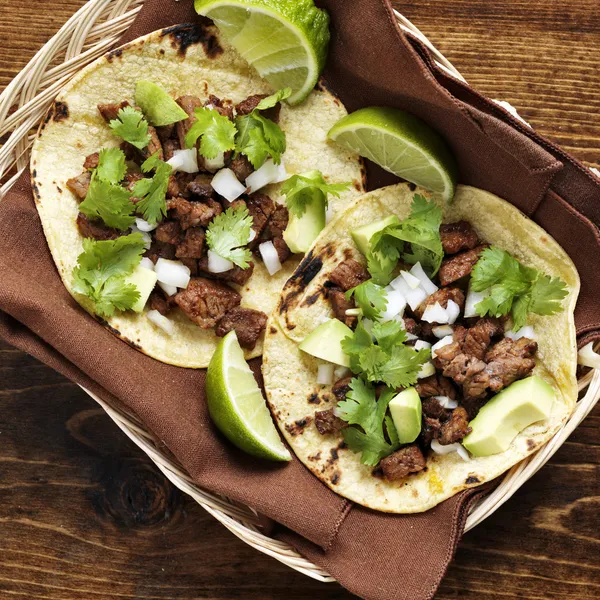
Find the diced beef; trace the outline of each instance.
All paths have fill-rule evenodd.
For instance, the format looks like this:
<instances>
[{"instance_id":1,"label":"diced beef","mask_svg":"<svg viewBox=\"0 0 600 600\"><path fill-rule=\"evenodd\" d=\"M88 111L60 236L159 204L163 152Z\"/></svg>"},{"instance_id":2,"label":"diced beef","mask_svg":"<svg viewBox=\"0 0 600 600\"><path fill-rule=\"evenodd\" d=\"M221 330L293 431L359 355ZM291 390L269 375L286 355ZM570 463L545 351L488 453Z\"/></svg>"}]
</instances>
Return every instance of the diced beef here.
<instances>
[{"instance_id":1,"label":"diced beef","mask_svg":"<svg viewBox=\"0 0 600 600\"><path fill-rule=\"evenodd\" d=\"M422 426L419 438L422 445L426 448L430 446L432 440L438 438L439 436L442 424L439 418L430 417L423 413Z\"/></svg>"},{"instance_id":2,"label":"diced beef","mask_svg":"<svg viewBox=\"0 0 600 600\"><path fill-rule=\"evenodd\" d=\"M214 197L214 190L210 183L212 177L205 175L197 175L193 180L187 183L186 190L193 199L205 199Z\"/></svg>"},{"instance_id":3,"label":"diced beef","mask_svg":"<svg viewBox=\"0 0 600 600\"><path fill-rule=\"evenodd\" d=\"M280 263L283 264L290 257L292 253L283 238L273 238L272 242L277 252Z\"/></svg>"},{"instance_id":4,"label":"diced beef","mask_svg":"<svg viewBox=\"0 0 600 600\"><path fill-rule=\"evenodd\" d=\"M119 147L121 151L125 154L126 160L130 161L139 162L141 155L136 147L127 142L123 141Z\"/></svg>"},{"instance_id":5,"label":"diced beef","mask_svg":"<svg viewBox=\"0 0 600 600\"><path fill-rule=\"evenodd\" d=\"M529 375L535 366L535 356L538 346L536 341L524 337L517 340L505 338L492 347L487 353L485 358L488 363L486 370L490 377L490 389L496 393L513 382Z\"/></svg>"},{"instance_id":6,"label":"diced beef","mask_svg":"<svg viewBox=\"0 0 600 600\"><path fill-rule=\"evenodd\" d=\"M179 261L190 269L190 276L196 276L200 274L199 270L198 259L193 258L181 257L177 257Z\"/></svg>"},{"instance_id":7,"label":"diced beef","mask_svg":"<svg viewBox=\"0 0 600 600\"><path fill-rule=\"evenodd\" d=\"M150 258L154 264L157 262L158 258L163 258L171 260L175 259L176 247L173 245L154 240L153 241L150 249L145 252L144 256Z\"/></svg>"},{"instance_id":8,"label":"diced beef","mask_svg":"<svg viewBox=\"0 0 600 600\"><path fill-rule=\"evenodd\" d=\"M167 193L167 198L179 198L177 197L189 198L189 194L186 187L194 180L195 176L196 175L180 172L170 175L168 184Z\"/></svg>"},{"instance_id":9,"label":"diced beef","mask_svg":"<svg viewBox=\"0 0 600 600\"><path fill-rule=\"evenodd\" d=\"M432 323L424 322L424 321L420 323L421 332L418 336L423 340L428 341L433 343L439 341L433 332L433 328L437 326Z\"/></svg>"},{"instance_id":10,"label":"diced beef","mask_svg":"<svg viewBox=\"0 0 600 600\"><path fill-rule=\"evenodd\" d=\"M140 152L144 160L157 153L160 160L164 160L164 155L161 143L155 128L153 126L149 126L148 131L151 137L148 146L142 150Z\"/></svg>"},{"instance_id":11,"label":"diced beef","mask_svg":"<svg viewBox=\"0 0 600 600\"><path fill-rule=\"evenodd\" d=\"M480 245L472 249L462 252L443 261L439 271L440 285L446 286L465 277L470 274L474 266L477 262L481 253L487 246L485 245Z\"/></svg>"},{"instance_id":12,"label":"diced beef","mask_svg":"<svg viewBox=\"0 0 600 600\"><path fill-rule=\"evenodd\" d=\"M209 105L221 115L226 117L231 120L233 120L233 106L229 105L224 102L219 98L211 94L208 99L204 106L208 106Z\"/></svg>"},{"instance_id":13,"label":"diced beef","mask_svg":"<svg viewBox=\"0 0 600 600\"><path fill-rule=\"evenodd\" d=\"M124 108L130 106L129 102L125 101L120 103L116 103L98 104L97 108L104 120L108 123L113 120L117 119L119 110Z\"/></svg>"},{"instance_id":14,"label":"diced beef","mask_svg":"<svg viewBox=\"0 0 600 600\"><path fill-rule=\"evenodd\" d=\"M208 271L208 258L205 254L199 261L199 268L203 276L212 279L217 279L235 284L240 286L245 285L253 274L254 266L254 262L249 262L246 270L236 266L229 270L221 273L213 273Z\"/></svg>"},{"instance_id":15,"label":"diced beef","mask_svg":"<svg viewBox=\"0 0 600 600\"><path fill-rule=\"evenodd\" d=\"M353 299L348 300L345 295L345 293L338 287L335 286L326 288L326 293L332 307L335 318L341 321L351 328L355 327L357 323L357 317L346 315L346 310L352 309L356 307L355 303Z\"/></svg>"},{"instance_id":16,"label":"diced beef","mask_svg":"<svg viewBox=\"0 0 600 600\"><path fill-rule=\"evenodd\" d=\"M161 126L157 126L156 129L157 134L163 146L168 140L175 141L176 135L176 123L172 123L167 125ZM178 144L176 149L180 149Z\"/></svg>"},{"instance_id":17,"label":"diced beef","mask_svg":"<svg viewBox=\"0 0 600 600\"><path fill-rule=\"evenodd\" d=\"M338 265L329 275L329 281L344 291L346 291L357 286L370 278L370 274L364 266L353 258L349 258L338 264Z\"/></svg>"},{"instance_id":18,"label":"diced beef","mask_svg":"<svg viewBox=\"0 0 600 600\"><path fill-rule=\"evenodd\" d=\"M262 237L263 240L270 240L276 238L282 238L284 232L288 225L289 219L289 213L287 207L284 205L276 204L275 208L263 232Z\"/></svg>"},{"instance_id":19,"label":"diced beef","mask_svg":"<svg viewBox=\"0 0 600 600\"><path fill-rule=\"evenodd\" d=\"M192 227L185 232L185 236L182 242L177 246L176 255L177 258L187 258L200 259L203 255L205 239L205 233L202 228Z\"/></svg>"},{"instance_id":20,"label":"diced beef","mask_svg":"<svg viewBox=\"0 0 600 600\"><path fill-rule=\"evenodd\" d=\"M440 288L420 304L414 312L418 319L421 319L427 307L439 303L443 309L447 307L449 300L454 301L459 306L461 311L463 311L465 299L464 293L458 288L454 287L448 287L446 288Z\"/></svg>"},{"instance_id":21,"label":"diced beef","mask_svg":"<svg viewBox=\"0 0 600 600\"><path fill-rule=\"evenodd\" d=\"M117 239L122 234L117 230L104 225L100 220L90 220L87 216L80 212L77 217L76 222L79 231L83 237L96 239L97 240L110 240Z\"/></svg>"},{"instance_id":22,"label":"diced beef","mask_svg":"<svg viewBox=\"0 0 600 600\"><path fill-rule=\"evenodd\" d=\"M315 426L320 434L324 435L336 433L347 427L348 423L335 415L332 408L331 410L317 411L314 416Z\"/></svg>"},{"instance_id":23,"label":"diced beef","mask_svg":"<svg viewBox=\"0 0 600 600\"><path fill-rule=\"evenodd\" d=\"M267 319L267 315L260 311L244 308L238 306L231 309L219 320L215 332L217 336L223 337L232 330L235 330L239 342L242 347L250 350L254 349L255 346L266 325Z\"/></svg>"},{"instance_id":24,"label":"diced beef","mask_svg":"<svg viewBox=\"0 0 600 600\"><path fill-rule=\"evenodd\" d=\"M426 398L434 396L446 396L452 399L456 399L456 390L449 379L439 374L435 374L420 380L416 383L415 388L421 398Z\"/></svg>"},{"instance_id":25,"label":"diced beef","mask_svg":"<svg viewBox=\"0 0 600 600\"><path fill-rule=\"evenodd\" d=\"M99 152L96 152L91 154L86 157L83 165L84 169L94 169L98 167L99 161Z\"/></svg>"},{"instance_id":26,"label":"diced beef","mask_svg":"<svg viewBox=\"0 0 600 600\"><path fill-rule=\"evenodd\" d=\"M148 302L148 305L151 310L156 310L165 317L170 311L171 307L169 302L161 292L155 289L150 295Z\"/></svg>"},{"instance_id":27,"label":"diced beef","mask_svg":"<svg viewBox=\"0 0 600 600\"><path fill-rule=\"evenodd\" d=\"M137 173L127 173L124 178L125 186L128 191L133 192L134 187L136 182L144 178L144 174L135 172Z\"/></svg>"},{"instance_id":28,"label":"diced beef","mask_svg":"<svg viewBox=\"0 0 600 600\"><path fill-rule=\"evenodd\" d=\"M185 95L187 96L182 96L176 99L176 101L183 110L189 115L187 119L180 121L176 123L176 130L180 148L185 148L185 137L191 127L196 120L194 112L196 108L200 108L202 106L202 102L197 96Z\"/></svg>"},{"instance_id":29,"label":"diced beef","mask_svg":"<svg viewBox=\"0 0 600 600\"><path fill-rule=\"evenodd\" d=\"M229 163L228 167L233 171L238 180L242 183L244 183L248 176L254 172L254 167L250 162L246 155L241 154L236 158L232 159Z\"/></svg>"},{"instance_id":30,"label":"diced beef","mask_svg":"<svg viewBox=\"0 0 600 600\"><path fill-rule=\"evenodd\" d=\"M181 242L182 237L181 228L178 221L162 221L154 231L156 240L163 243L177 245Z\"/></svg>"},{"instance_id":31,"label":"diced beef","mask_svg":"<svg viewBox=\"0 0 600 600\"><path fill-rule=\"evenodd\" d=\"M448 416L448 412L440 403L436 398L431 397L422 401L422 411L424 415L430 418L437 419L445 420Z\"/></svg>"},{"instance_id":32,"label":"diced beef","mask_svg":"<svg viewBox=\"0 0 600 600\"><path fill-rule=\"evenodd\" d=\"M241 295L227 285L218 281L211 280L201 277L192 277L187 288L176 294L175 299L176 304L180 307L187 317L203 329L213 328L220 319L230 310L241 303Z\"/></svg>"},{"instance_id":33,"label":"diced beef","mask_svg":"<svg viewBox=\"0 0 600 600\"><path fill-rule=\"evenodd\" d=\"M440 225L440 233L443 249L445 254L455 254L463 250L472 249L478 244L478 236L470 224L466 221L462 220L454 223Z\"/></svg>"},{"instance_id":34,"label":"diced beef","mask_svg":"<svg viewBox=\"0 0 600 600\"><path fill-rule=\"evenodd\" d=\"M249 214L253 218L252 229L255 231L256 235L255 239L248 245L252 248L259 245L261 234L271 216L275 210L275 204L269 196L256 192L250 195L246 202Z\"/></svg>"},{"instance_id":35,"label":"diced beef","mask_svg":"<svg viewBox=\"0 0 600 600\"><path fill-rule=\"evenodd\" d=\"M174 155L175 151L180 150L180 147L178 141L174 139L167 139L162 142L163 152L165 161L169 161Z\"/></svg>"},{"instance_id":36,"label":"diced beef","mask_svg":"<svg viewBox=\"0 0 600 600\"><path fill-rule=\"evenodd\" d=\"M250 114L258 105L262 99L266 98L268 95L260 94L250 96L235 106L236 112L239 116ZM260 112L262 115L270 119L276 123L278 123L281 106L278 102L274 107Z\"/></svg>"},{"instance_id":37,"label":"diced beef","mask_svg":"<svg viewBox=\"0 0 600 600\"><path fill-rule=\"evenodd\" d=\"M438 440L441 445L446 445L458 442L471 432L471 429L468 425L469 421L467 412L463 407L459 406L452 411L449 419L442 424Z\"/></svg>"},{"instance_id":38,"label":"diced beef","mask_svg":"<svg viewBox=\"0 0 600 600\"><path fill-rule=\"evenodd\" d=\"M222 212L222 208L220 204L214 200L209 198L206 202L192 202L179 197L168 201L167 206L168 210L173 212L173 218L178 219L183 230L187 230L191 227L206 226L214 217Z\"/></svg>"},{"instance_id":39,"label":"diced beef","mask_svg":"<svg viewBox=\"0 0 600 600\"><path fill-rule=\"evenodd\" d=\"M493 337L503 333L503 329L497 318L483 318L478 320L476 324L467 330L462 345L463 352L474 357L483 360Z\"/></svg>"},{"instance_id":40,"label":"diced beef","mask_svg":"<svg viewBox=\"0 0 600 600\"><path fill-rule=\"evenodd\" d=\"M484 362L476 358L463 353L460 353L443 367L443 375L452 379L458 384L461 385L472 378L476 374L484 370L486 366ZM440 354L436 352L436 356L434 362L440 358ZM450 345L442 348L450 347Z\"/></svg>"},{"instance_id":41,"label":"diced beef","mask_svg":"<svg viewBox=\"0 0 600 600\"><path fill-rule=\"evenodd\" d=\"M421 326L418 322L413 319L409 317L403 317L404 327L407 332L413 335L418 336L421 332Z\"/></svg>"},{"instance_id":42,"label":"diced beef","mask_svg":"<svg viewBox=\"0 0 600 600\"><path fill-rule=\"evenodd\" d=\"M352 379L352 376L348 376L342 378L335 382L332 388L332 392L338 402L345 400L347 394L350 390L350 383Z\"/></svg>"},{"instance_id":43,"label":"diced beef","mask_svg":"<svg viewBox=\"0 0 600 600\"><path fill-rule=\"evenodd\" d=\"M389 481L394 481L402 479L412 473L422 471L426 465L426 460L418 446L413 444L400 449L389 456L380 461L379 466L382 470L385 478Z\"/></svg>"},{"instance_id":44,"label":"diced beef","mask_svg":"<svg viewBox=\"0 0 600 600\"><path fill-rule=\"evenodd\" d=\"M68 179L66 182L66 186L81 200L85 199L91 180L91 171L85 171L76 177Z\"/></svg>"}]
</instances>

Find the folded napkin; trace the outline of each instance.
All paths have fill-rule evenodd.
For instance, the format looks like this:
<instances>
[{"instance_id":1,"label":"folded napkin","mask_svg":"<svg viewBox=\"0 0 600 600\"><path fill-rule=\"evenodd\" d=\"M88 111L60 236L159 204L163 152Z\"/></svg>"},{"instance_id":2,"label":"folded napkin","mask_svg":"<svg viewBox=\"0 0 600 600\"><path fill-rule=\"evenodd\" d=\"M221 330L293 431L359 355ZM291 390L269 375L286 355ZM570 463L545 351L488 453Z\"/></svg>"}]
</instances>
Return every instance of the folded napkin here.
<instances>
[{"instance_id":1,"label":"folded napkin","mask_svg":"<svg viewBox=\"0 0 600 600\"><path fill-rule=\"evenodd\" d=\"M427 599L434 595L461 535L469 505L480 491L465 491L424 514L400 516L377 513L351 503L331 492L296 460L282 467L248 457L223 439L209 419L204 398L205 371L176 368L154 361L117 339L80 308L63 287L47 247L30 188L28 173L24 175L0 203L0 335L13 345L29 353L112 404L133 412L202 487L248 505L277 522L273 535L284 540L331 573L352 592L370 600ZM434 64L427 50L416 40L401 33L386 0L325 0L316 3L330 12L332 37L326 74L327 82L351 111L367 104L400 107L420 116L447 138L459 162L462 181L488 190L509 200L540 224L564 246L579 267L582 278L582 295L575 314L581 343L600 338L600 313L594 293L600 282L599 241L600 181L572 158L464 84L448 76ZM123 43L156 29L197 19L190 2L148 0L123 39ZM371 164L368 183L371 189L392 182L393 178ZM253 360L251 365L259 377L260 360Z\"/></svg>"}]
</instances>

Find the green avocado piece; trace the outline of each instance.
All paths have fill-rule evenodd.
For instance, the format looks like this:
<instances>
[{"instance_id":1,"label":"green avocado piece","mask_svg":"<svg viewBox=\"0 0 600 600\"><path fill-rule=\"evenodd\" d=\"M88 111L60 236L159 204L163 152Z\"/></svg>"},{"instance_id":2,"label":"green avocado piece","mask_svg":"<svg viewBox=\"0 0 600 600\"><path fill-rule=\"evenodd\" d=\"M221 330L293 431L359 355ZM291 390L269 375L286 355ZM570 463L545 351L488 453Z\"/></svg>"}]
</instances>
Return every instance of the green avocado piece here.
<instances>
[{"instance_id":1,"label":"green avocado piece","mask_svg":"<svg viewBox=\"0 0 600 600\"><path fill-rule=\"evenodd\" d=\"M125 278L125 283L135 285L141 296L131 309L135 312L140 313L142 312L148 299L156 284L157 280L157 276L155 272L140 265L138 265L134 271L130 275Z\"/></svg>"},{"instance_id":2,"label":"green avocado piece","mask_svg":"<svg viewBox=\"0 0 600 600\"><path fill-rule=\"evenodd\" d=\"M373 235L388 226L399 224L400 222L399 218L394 215L389 215L389 216L377 221L359 227L351 231L352 238L360 251L363 255L367 255L370 245L370 240Z\"/></svg>"},{"instance_id":3,"label":"green avocado piece","mask_svg":"<svg viewBox=\"0 0 600 600\"><path fill-rule=\"evenodd\" d=\"M531 424L548 418L555 398L555 391L552 386L538 376L534 375L525 379L515 382L503 390L484 405L475 419L468 424L473 431L463 439L463 446L475 456L486 456L495 454L505 451L520 432Z\"/></svg>"},{"instance_id":4,"label":"green avocado piece","mask_svg":"<svg viewBox=\"0 0 600 600\"><path fill-rule=\"evenodd\" d=\"M310 247L316 238L326 225L326 215L325 200L322 194L320 193L307 203L305 211L301 217L296 216L291 210L289 213L289 222L283 234L283 239L294 254L299 253L304 254Z\"/></svg>"},{"instance_id":5,"label":"green avocado piece","mask_svg":"<svg viewBox=\"0 0 600 600\"><path fill-rule=\"evenodd\" d=\"M389 409L401 444L405 444L413 442L418 436L421 430L422 404L421 400L415 388L411 387L402 391L391 400L389 404Z\"/></svg>"},{"instance_id":6,"label":"green avocado piece","mask_svg":"<svg viewBox=\"0 0 600 600\"><path fill-rule=\"evenodd\" d=\"M163 88L153 82L142 80L138 80L136 86L135 97L135 101L142 111L144 115L151 125L156 126L162 126L174 123L188 118L188 115Z\"/></svg>"},{"instance_id":7,"label":"green avocado piece","mask_svg":"<svg viewBox=\"0 0 600 600\"><path fill-rule=\"evenodd\" d=\"M300 350L323 360L347 367L350 367L350 359L343 351L341 345L342 340L353 335L352 330L342 322L336 319L330 319L320 325L305 338L299 345Z\"/></svg>"}]
</instances>

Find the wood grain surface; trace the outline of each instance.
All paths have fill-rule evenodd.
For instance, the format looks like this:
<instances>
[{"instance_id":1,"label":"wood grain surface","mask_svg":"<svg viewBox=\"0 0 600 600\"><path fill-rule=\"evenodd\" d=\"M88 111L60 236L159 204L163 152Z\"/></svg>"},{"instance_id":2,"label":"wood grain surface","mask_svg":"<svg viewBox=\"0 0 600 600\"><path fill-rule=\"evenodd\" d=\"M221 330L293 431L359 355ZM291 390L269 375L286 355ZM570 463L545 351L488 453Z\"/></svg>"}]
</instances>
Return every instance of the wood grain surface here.
<instances>
[{"instance_id":1,"label":"wood grain surface","mask_svg":"<svg viewBox=\"0 0 600 600\"><path fill-rule=\"evenodd\" d=\"M351 598L340 586L317 583L244 545L191 500L168 483L152 464L78 387L25 354L0 343L0 600L15 598L63 600L244 598L249 599ZM474 86L489 96L510 101L538 131L556 141L589 165L600 165L600 10L598 0L407 0L393 4L418 25ZM598 446L599 406L544 468L484 524L464 536L436 600L498 598L581 600L600 597L599 478L600 451ZM53 33L83 4L83 0L0 0L0 88L4 87Z\"/></svg>"}]
</instances>

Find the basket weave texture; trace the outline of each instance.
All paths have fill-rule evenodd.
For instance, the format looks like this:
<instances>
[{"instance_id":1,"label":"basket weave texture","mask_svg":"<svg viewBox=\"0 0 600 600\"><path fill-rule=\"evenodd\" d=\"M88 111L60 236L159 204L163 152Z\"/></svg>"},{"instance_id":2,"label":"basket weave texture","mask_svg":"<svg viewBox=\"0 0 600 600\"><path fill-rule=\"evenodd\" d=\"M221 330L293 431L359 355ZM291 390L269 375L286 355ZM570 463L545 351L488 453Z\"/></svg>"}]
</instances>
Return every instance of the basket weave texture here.
<instances>
[{"instance_id":1,"label":"basket weave texture","mask_svg":"<svg viewBox=\"0 0 600 600\"><path fill-rule=\"evenodd\" d=\"M143 4L143 0L89 0L33 58L0 95L0 137L9 135L0 152L0 200L28 166L30 150L35 136L35 129L59 91L79 70L115 46L122 33L130 26ZM284 543L264 535L260 528L261 519L253 509L199 488L181 466L162 453L157 442L132 415L109 405L89 391L85 390L108 414L128 437L150 457L169 480L178 488L191 496L206 510L245 543L310 577L325 582L335 581L329 574ZM579 380L580 399L568 421L545 446L507 472L501 484L491 493L473 506L467 520L465 530L473 528L494 512L546 463L593 408L600 397L600 370L595 369ZM407 18L395 13L400 27L416 36L430 49L439 66L458 79L465 81L453 66ZM504 102L497 102L519 118L513 107Z\"/></svg>"}]
</instances>

